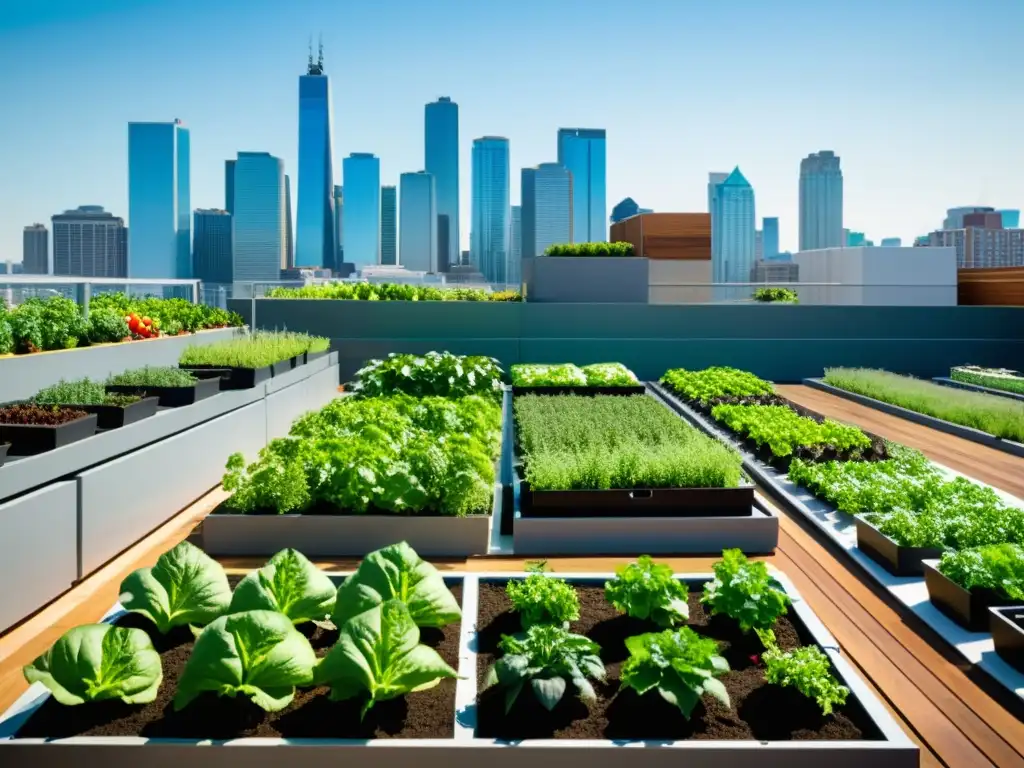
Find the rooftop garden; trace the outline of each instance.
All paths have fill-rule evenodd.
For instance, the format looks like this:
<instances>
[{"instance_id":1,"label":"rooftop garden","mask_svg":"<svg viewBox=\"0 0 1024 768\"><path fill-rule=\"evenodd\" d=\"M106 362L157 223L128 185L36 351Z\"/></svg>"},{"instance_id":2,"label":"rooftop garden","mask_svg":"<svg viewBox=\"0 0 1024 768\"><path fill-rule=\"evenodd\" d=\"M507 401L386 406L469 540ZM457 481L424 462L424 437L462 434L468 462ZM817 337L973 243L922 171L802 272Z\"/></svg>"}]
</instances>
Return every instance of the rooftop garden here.
<instances>
[{"instance_id":1,"label":"rooftop garden","mask_svg":"<svg viewBox=\"0 0 1024 768\"><path fill-rule=\"evenodd\" d=\"M267 291L264 297L272 299L323 299L363 301L452 301L475 302L518 302L523 299L517 291L491 291L475 288L441 287L421 285L359 282L334 282L300 287L276 287Z\"/></svg>"},{"instance_id":2,"label":"rooftop garden","mask_svg":"<svg viewBox=\"0 0 1024 768\"><path fill-rule=\"evenodd\" d=\"M631 257L636 255L634 245L628 242L592 242L588 243L560 244L549 246L542 255L550 257Z\"/></svg>"}]
</instances>

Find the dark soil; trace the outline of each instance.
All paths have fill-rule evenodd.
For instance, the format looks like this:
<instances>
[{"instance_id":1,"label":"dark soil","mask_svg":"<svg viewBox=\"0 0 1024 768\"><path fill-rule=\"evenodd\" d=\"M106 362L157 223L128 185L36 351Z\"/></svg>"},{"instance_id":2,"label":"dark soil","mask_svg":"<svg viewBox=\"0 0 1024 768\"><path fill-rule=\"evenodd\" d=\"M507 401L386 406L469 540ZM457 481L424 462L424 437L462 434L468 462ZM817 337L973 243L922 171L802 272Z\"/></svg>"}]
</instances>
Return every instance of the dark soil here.
<instances>
[{"instance_id":1,"label":"dark soil","mask_svg":"<svg viewBox=\"0 0 1024 768\"><path fill-rule=\"evenodd\" d=\"M822 716L815 702L793 689L767 684L758 654L764 650L754 633L744 637L735 622L723 616L709 618L700 602L700 592L689 593L690 628L717 640L732 671L721 677L732 702L731 709L706 696L688 719L654 692L639 696L629 689L619 692L619 671L628 654L623 641L630 636L659 630L658 626L620 614L605 600L603 586L577 585L582 619L572 624L571 631L583 634L600 644L607 671L606 683L593 681L599 700L589 708L569 692L551 713L543 709L526 687L507 716L504 712L504 693L497 687L479 694L477 736L507 740L558 738L562 739L663 740L876 740L882 738L861 706L852 697L831 716ZM477 684L482 685L484 674L500 655L498 644L502 635L521 631L518 616L513 613L502 582L482 583L480 587ZM774 628L779 644L787 651L811 641L797 619L782 617Z\"/></svg>"},{"instance_id":2,"label":"dark soil","mask_svg":"<svg viewBox=\"0 0 1024 768\"><path fill-rule=\"evenodd\" d=\"M58 406L39 406L27 405L13 405L0 408L0 424L15 425L48 426L59 426L89 415L84 411Z\"/></svg>"},{"instance_id":3,"label":"dark soil","mask_svg":"<svg viewBox=\"0 0 1024 768\"><path fill-rule=\"evenodd\" d=\"M117 622L119 626L145 628L161 655L164 676L157 699L148 705L127 705L119 701L65 707L51 698L19 729L18 737L57 738L77 736L139 736L152 738L229 739L242 737L367 739L452 738L454 734L455 702L455 679L444 680L435 688L375 704L360 723L361 698L338 703L328 700L328 688L298 689L291 705L277 713L266 713L245 697L220 697L205 692L180 712L175 712L172 704L179 677L190 654L194 639L188 627L179 628L162 637L146 619L131 613ZM458 669L460 623L454 623L442 629L421 628L421 642L436 649L449 665ZM307 624L299 627L309 638L318 656L324 656L337 639L338 633ZM450 588L461 604L461 583Z\"/></svg>"}]
</instances>

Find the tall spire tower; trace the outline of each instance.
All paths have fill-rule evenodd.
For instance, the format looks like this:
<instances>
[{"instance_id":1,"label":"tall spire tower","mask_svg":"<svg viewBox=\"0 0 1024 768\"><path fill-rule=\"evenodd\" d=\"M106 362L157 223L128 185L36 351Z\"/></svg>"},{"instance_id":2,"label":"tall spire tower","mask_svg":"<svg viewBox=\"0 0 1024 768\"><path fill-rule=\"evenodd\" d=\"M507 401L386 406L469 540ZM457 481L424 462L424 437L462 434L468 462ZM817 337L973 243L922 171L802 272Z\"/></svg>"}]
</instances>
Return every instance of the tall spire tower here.
<instances>
[{"instance_id":1,"label":"tall spire tower","mask_svg":"<svg viewBox=\"0 0 1024 768\"><path fill-rule=\"evenodd\" d=\"M322 37L318 43L317 58L313 57L312 39L310 37L307 73L299 77L299 142L295 266L300 267L336 269L335 259L337 251L334 225L332 115L329 80L324 70L323 47Z\"/></svg>"}]
</instances>

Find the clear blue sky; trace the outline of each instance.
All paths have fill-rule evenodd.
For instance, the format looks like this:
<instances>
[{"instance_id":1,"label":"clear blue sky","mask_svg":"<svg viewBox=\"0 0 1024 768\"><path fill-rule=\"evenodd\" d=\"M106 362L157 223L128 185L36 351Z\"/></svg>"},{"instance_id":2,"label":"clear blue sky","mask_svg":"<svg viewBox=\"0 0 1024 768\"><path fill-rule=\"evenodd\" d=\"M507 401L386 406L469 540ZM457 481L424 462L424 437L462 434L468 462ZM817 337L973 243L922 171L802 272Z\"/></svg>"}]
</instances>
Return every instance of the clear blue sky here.
<instances>
[{"instance_id":1,"label":"clear blue sky","mask_svg":"<svg viewBox=\"0 0 1024 768\"><path fill-rule=\"evenodd\" d=\"M294 173L297 149L297 77L304 71L308 37L322 32L333 93L336 178L349 151L371 151L382 157L382 183L397 183L399 173L423 166L423 104L445 94L461 104L462 222L469 222L470 140L487 133L508 136L512 144L512 201L519 201L519 168L555 159L557 127L604 127L608 133L608 207L627 195L656 210L705 211L707 173L739 165L756 190L757 216L780 216L782 247L796 248L798 161L810 151L833 149L841 155L845 179L845 225L874 237L911 237L939 226L945 207L973 204L1024 208L1024 108L1020 53L1024 2L1014 0L733 0L726 2L683 0L296 0L90 0L2 0L0 37L0 260L21 260L21 227L80 204L99 204L127 218L127 122L183 119L192 131L192 207L220 207L223 200L223 161L239 150L271 151Z\"/></svg>"}]
</instances>

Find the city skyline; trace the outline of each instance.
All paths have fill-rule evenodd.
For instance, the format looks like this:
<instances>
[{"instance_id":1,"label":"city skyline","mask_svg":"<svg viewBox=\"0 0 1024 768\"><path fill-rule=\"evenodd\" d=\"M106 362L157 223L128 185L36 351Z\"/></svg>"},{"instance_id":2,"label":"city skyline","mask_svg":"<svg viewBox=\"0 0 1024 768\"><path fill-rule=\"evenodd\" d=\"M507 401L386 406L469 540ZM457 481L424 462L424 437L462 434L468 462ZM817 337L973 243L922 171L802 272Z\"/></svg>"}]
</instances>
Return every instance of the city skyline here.
<instances>
[{"instance_id":1,"label":"city skyline","mask_svg":"<svg viewBox=\"0 0 1024 768\"><path fill-rule=\"evenodd\" d=\"M19 7L0 22L0 63L19 77L0 80L0 96L15 115L0 130L0 161L19 187L0 216L0 257L19 259L22 227L78 205L94 203L128 219L125 122L182 119L192 132L192 208L220 207L223 193L219 164L240 150L269 150L297 179L296 80L309 34L322 30L332 72L332 96L342 118L333 130L339 155L368 150L380 157L382 182L396 184L400 173L423 168L423 107L444 93L460 104L460 247L468 243L470 146L472 138L495 133L510 137L512 203L520 200L518 170L555 158L557 129L575 125L601 126L609 135L607 206L629 196L655 210L701 211L702 181L713 168L741 166L758 194L758 211L780 218L780 247L797 248L798 162L810 152L831 148L844 159L845 224L874 238L900 236L906 242L939 226L944 209L967 204L1019 208L1024 197L1024 179L1001 170L1021 165L1022 151L1013 133L1015 103L1006 117L974 126L969 140L937 123L915 105L925 87L964 88L977 105L996 104L1013 88L1011 46L998 43L1024 11L984 0L965 25L955 52L927 44L929 34L942 35L944 1L923 18L915 3L865 3L859 12L832 9L823 35L820 20L795 0L760 9L749 3L707 10L688 22L684 41L668 33L685 12L677 3L649 2L643 6L660 21L641 50L601 45L584 59L546 48L571 17L577 32L599 41L618 39L642 28L641 19L598 14L572 18L571 8L526 1L513 30L542 27L552 31L529 39L546 57L525 56L513 67L481 71L465 64L490 52L510 30L494 23L494 11L443 0L426 9L393 0L372 8L338 10L328 2L302 2L284 18L263 0L245 4L228 0L212 8L194 2L48 4L45 13ZM188 61L148 56L164 37L168 21L202 10L203 23L192 31ZM741 54L704 75L713 40L728 32ZM358 65L370 51L394 37L395 56L367 76ZM440 52L419 34L444 27L468 42ZM569 90L549 73L570 65L589 75ZM227 56L238 70L214 89L204 84ZM609 98L622 88L645 108L621 110ZM702 72L680 90L673 81L680 71ZM999 27L984 26L985 5L999 13ZM97 81L117 84L100 101L94 98ZM767 112L773 119L750 122L741 115ZM733 82L757 75L739 96ZM806 67L815 57L827 57L830 67ZM863 39L873 41L869 63L863 59ZM672 127L680 120L686 125L682 141ZM75 113L74 142L65 118ZM146 67L124 67L130 60L146 60ZM416 66L429 48L430 66ZM698 115L689 108L695 100L704 104ZM384 23L400 13L403 25ZM235 24L244 15L245 35Z\"/></svg>"}]
</instances>

